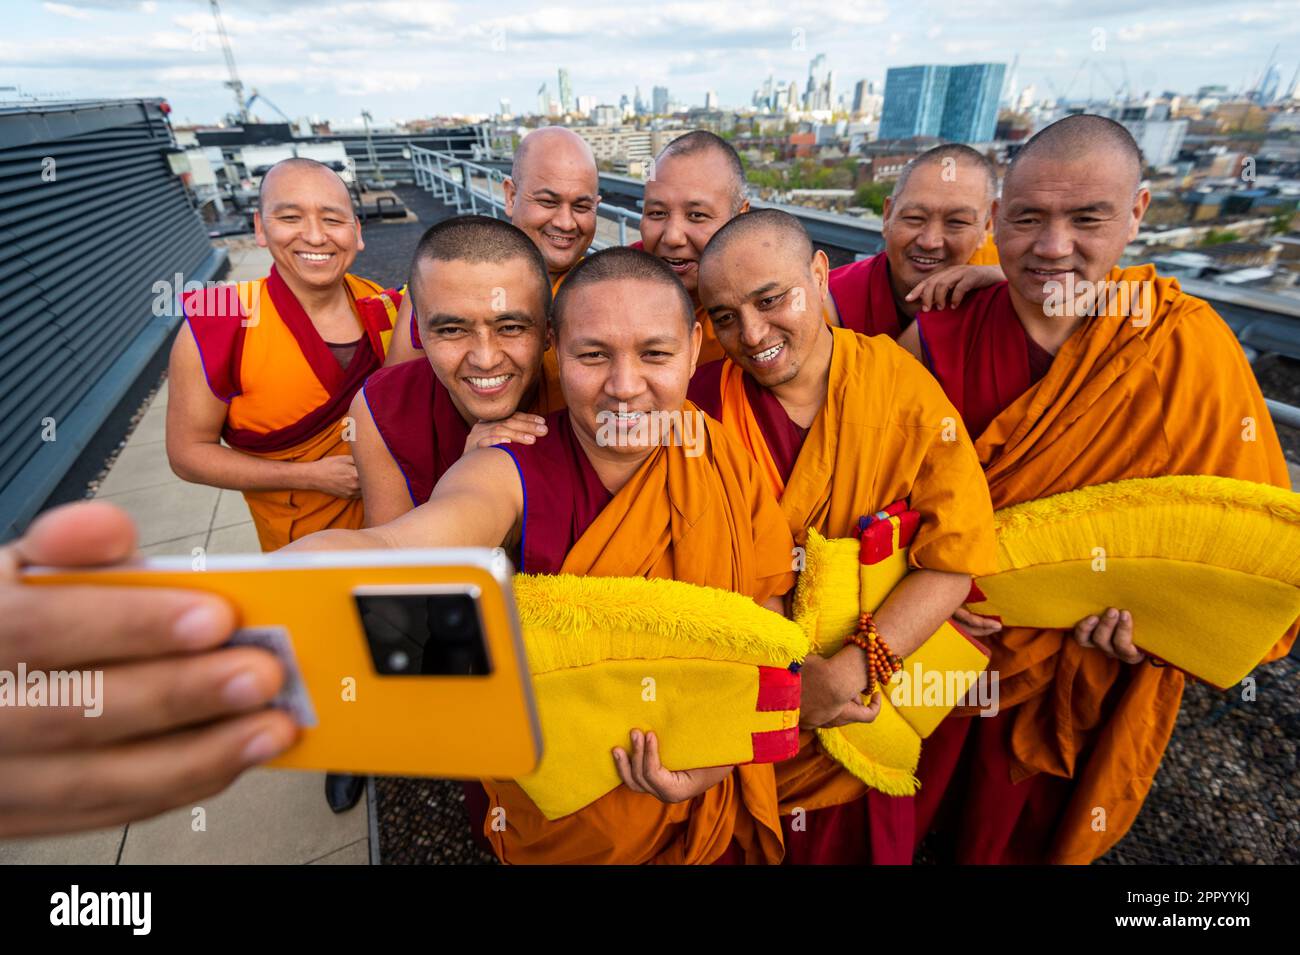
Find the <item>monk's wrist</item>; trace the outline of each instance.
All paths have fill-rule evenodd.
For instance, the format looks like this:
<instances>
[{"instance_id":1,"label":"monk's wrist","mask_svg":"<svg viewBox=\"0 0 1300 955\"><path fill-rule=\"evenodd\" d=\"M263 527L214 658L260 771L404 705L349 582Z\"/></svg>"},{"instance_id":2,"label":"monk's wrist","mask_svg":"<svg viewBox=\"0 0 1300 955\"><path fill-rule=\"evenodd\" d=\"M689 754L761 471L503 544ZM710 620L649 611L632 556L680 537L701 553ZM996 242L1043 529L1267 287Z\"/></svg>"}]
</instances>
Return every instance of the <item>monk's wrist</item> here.
<instances>
[{"instance_id":1,"label":"monk's wrist","mask_svg":"<svg viewBox=\"0 0 1300 955\"><path fill-rule=\"evenodd\" d=\"M854 699L867 686L867 656L864 650L855 644L846 643L842 649L833 656L832 664L835 668L835 685L838 697L842 699Z\"/></svg>"}]
</instances>

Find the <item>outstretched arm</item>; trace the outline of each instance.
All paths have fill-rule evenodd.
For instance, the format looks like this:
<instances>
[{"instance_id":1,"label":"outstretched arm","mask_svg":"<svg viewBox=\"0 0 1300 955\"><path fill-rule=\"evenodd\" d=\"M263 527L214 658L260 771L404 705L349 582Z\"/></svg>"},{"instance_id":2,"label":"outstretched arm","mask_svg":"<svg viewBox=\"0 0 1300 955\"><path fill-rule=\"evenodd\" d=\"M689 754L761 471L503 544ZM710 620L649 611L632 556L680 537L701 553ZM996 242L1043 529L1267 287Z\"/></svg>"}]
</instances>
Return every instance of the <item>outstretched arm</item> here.
<instances>
[{"instance_id":1,"label":"outstretched arm","mask_svg":"<svg viewBox=\"0 0 1300 955\"><path fill-rule=\"evenodd\" d=\"M523 490L515 463L506 453L494 448L472 451L450 468L435 488L429 501L386 524L359 530L330 529L306 536L289 545L284 550L325 550L448 547L493 547L501 545L521 518L523 506Z\"/></svg>"}]
</instances>

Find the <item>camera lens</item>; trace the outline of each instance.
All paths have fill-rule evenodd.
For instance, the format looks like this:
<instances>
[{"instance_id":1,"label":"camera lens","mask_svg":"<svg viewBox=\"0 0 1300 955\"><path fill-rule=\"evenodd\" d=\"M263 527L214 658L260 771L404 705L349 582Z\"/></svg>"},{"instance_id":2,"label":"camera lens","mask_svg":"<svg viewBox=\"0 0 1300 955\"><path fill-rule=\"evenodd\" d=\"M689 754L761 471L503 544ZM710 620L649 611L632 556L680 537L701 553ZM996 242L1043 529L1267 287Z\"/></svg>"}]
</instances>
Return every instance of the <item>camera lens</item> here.
<instances>
[{"instance_id":1,"label":"camera lens","mask_svg":"<svg viewBox=\"0 0 1300 955\"><path fill-rule=\"evenodd\" d=\"M391 671L400 672L404 671L410 666L410 660L408 655L402 651L395 651L388 656L388 667Z\"/></svg>"}]
</instances>

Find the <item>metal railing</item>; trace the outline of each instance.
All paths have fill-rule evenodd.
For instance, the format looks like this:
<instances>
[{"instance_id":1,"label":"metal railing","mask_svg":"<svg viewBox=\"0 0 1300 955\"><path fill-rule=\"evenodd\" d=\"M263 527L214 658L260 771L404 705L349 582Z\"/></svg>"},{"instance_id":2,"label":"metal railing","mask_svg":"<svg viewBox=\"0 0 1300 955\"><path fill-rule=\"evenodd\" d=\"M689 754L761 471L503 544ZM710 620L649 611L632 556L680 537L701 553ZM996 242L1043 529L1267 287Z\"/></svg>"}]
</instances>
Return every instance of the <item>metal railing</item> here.
<instances>
[{"instance_id":1,"label":"metal railing","mask_svg":"<svg viewBox=\"0 0 1300 955\"><path fill-rule=\"evenodd\" d=\"M447 205L455 208L457 214L481 214L506 220L504 182L508 175L505 171L470 161L449 153L411 146L411 160L416 184ZM603 203L596 209L599 217L615 223L618 228L618 245L627 245L629 240L629 226L639 232L641 212ZM613 244L596 237L591 247L598 250Z\"/></svg>"}]
</instances>

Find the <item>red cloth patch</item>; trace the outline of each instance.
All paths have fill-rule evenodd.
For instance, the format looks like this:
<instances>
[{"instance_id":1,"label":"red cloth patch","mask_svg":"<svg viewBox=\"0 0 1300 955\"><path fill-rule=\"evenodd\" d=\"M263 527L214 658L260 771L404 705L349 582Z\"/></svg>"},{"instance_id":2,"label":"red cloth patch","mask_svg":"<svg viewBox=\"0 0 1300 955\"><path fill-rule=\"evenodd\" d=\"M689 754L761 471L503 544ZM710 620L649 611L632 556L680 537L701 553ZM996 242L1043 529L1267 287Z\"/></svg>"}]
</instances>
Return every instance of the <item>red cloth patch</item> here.
<instances>
[{"instance_id":1,"label":"red cloth patch","mask_svg":"<svg viewBox=\"0 0 1300 955\"><path fill-rule=\"evenodd\" d=\"M800 702L801 677L785 668L759 666L759 689L755 708L757 712L768 712L794 710L798 709Z\"/></svg>"},{"instance_id":2,"label":"red cloth patch","mask_svg":"<svg viewBox=\"0 0 1300 955\"><path fill-rule=\"evenodd\" d=\"M796 756L798 749L798 726L786 729L752 733L753 762L758 763L776 762Z\"/></svg>"}]
</instances>

